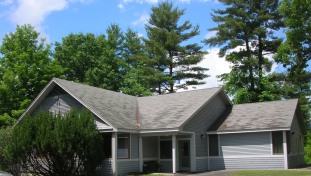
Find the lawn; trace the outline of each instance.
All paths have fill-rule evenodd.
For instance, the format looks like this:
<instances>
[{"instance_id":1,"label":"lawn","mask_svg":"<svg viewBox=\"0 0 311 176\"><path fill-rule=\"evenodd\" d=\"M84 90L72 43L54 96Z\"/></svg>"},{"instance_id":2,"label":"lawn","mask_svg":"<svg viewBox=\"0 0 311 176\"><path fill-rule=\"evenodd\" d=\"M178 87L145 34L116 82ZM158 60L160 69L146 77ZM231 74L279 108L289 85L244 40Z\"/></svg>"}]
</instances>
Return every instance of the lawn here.
<instances>
[{"instance_id":1,"label":"lawn","mask_svg":"<svg viewBox=\"0 0 311 176\"><path fill-rule=\"evenodd\" d=\"M311 176L311 170L272 170L274 171L266 170L259 170L261 171L255 170L240 170L242 171L237 171L227 175L230 176Z\"/></svg>"}]
</instances>

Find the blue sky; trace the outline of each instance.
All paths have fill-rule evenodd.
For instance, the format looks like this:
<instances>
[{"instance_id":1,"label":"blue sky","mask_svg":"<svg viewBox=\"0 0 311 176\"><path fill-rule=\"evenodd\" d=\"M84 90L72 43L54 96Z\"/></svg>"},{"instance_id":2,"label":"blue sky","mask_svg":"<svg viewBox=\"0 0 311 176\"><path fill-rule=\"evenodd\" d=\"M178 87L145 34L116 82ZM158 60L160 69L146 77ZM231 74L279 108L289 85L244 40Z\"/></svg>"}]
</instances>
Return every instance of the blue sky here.
<instances>
[{"instance_id":1,"label":"blue sky","mask_svg":"<svg viewBox=\"0 0 311 176\"><path fill-rule=\"evenodd\" d=\"M100 34L104 33L108 26L113 23L118 24L124 31L128 28L132 28L142 36L145 36L145 31L144 24L147 23L152 6L156 6L161 0L0 0L0 41L7 33L15 31L16 25L31 24L42 34L41 36L47 38L48 43L61 42L61 39L71 33L89 33ZM180 9L186 9L185 14L180 21L190 20L193 25L200 24L200 35L192 39L191 42L200 43L209 53L200 64L210 69L208 73L212 76L206 79L207 84L202 87L212 87L219 86L221 83L217 80L216 75L222 74L230 71L230 65L226 62L224 58L217 58L218 48L208 48L201 43L204 38L213 36L214 32L208 32L207 29L217 25L212 21L211 17L212 9L225 8L216 0L176 0L171 2ZM275 64L273 70L282 68Z\"/></svg>"}]
</instances>

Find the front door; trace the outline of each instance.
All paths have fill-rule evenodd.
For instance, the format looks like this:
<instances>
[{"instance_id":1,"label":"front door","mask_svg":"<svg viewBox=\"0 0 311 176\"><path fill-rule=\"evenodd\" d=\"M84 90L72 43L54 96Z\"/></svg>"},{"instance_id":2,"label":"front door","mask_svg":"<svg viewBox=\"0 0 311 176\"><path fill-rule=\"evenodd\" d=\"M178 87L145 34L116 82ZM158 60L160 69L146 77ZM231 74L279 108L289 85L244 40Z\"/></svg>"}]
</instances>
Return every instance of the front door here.
<instances>
[{"instance_id":1,"label":"front door","mask_svg":"<svg viewBox=\"0 0 311 176\"><path fill-rule=\"evenodd\" d=\"M178 142L179 158L179 170L182 171L190 171L190 141L188 140L181 140Z\"/></svg>"}]
</instances>

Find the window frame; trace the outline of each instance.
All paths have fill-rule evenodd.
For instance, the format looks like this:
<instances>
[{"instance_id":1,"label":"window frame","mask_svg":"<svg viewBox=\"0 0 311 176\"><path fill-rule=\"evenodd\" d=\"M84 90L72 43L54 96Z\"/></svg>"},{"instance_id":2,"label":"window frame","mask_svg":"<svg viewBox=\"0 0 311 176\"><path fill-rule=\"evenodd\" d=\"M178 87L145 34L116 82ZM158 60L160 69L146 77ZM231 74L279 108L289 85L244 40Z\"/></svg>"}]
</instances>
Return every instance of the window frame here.
<instances>
[{"instance_id":1,"label":"window frame","mask_svg":"<svg viewBox=\"0 0 311 176\"><path fill-rule=\"evenodd\" d=\"M160 150L159 155L159 156L161 160L171 160L172 158L172 140L168 140L169 139L165 140L160 140L159 143L159 152ZM169 147L167 147L167 149L169 148L168 153L168 157L163 158L162 147L161 143L169 143Z\"/></svg>"},{"instance_id":2,"label":"window frame","mask_svg":"<svg viewBox=\"0 0 311 176\"><path fill-rule=\"evenodd\" d=\"M130 159L131 157L131 134L129 133L119 133L117 137L117 158L120 159ZM118 151L122 149L125 150L127 149L127 157L125 156L120 156L119 154L121 153ZM121 147L120 144L120 140L122 140L123 139L128 139L126 140L125 142L126 146L125 144L125 148L118 148ZM127 141L127 145L126 142Z\"/></svg>"},{"instance_id":3,"label":"window frame","mask_svg":"<svg viewBox=\"0 0 311 176\"><path fill-rule=\"evenodd\" d=\"M282 155L284 154L283 141L283 131L272 131L272 154L275 155Z\"/></svg>"},{"instance_id":4,"label":"window frame","mask_svg":"<svg viewBox=\"0 0 311 176\"><path fill-rule=\"evenodd\" d=\"M220 156L219 151L219 135L217 134L212 134L208 135L208 146L209 144L208 149L209 149L208 152L208 156L217 157L215 156Z\"/></svg>"}]
</instances>

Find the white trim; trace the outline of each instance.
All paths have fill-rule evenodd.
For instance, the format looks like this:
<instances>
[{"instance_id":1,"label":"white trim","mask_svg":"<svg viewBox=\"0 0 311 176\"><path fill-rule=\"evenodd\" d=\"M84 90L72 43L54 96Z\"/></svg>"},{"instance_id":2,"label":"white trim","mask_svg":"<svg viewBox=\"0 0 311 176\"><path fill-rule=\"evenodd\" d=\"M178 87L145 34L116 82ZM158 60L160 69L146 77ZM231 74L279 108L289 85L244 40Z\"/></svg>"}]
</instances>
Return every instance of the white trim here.
<instances>
[{"instance_id":1,"label":"white trim","mask_svg":"<svg viewBox=\"0 0 311 176\"><path fill-rule=\"evenodd\" d=\"M141 172L143 172L143 162L144 164L143 159L143 144L142 137L138 137L139 139L139 167L140 165L139 170Z\"/></svg>"},{"instance_id":2,"label":"white trim","mask_svg":"<svg viewBox=\"0 0 311 176\"><path fill-rule=\"evenodd\" d=\"M172 168L174 175L176 172L176 135L172 135Z\"/></svg>"},{"instance_id":3,"label":"white trim","mask_svg":"<svg viewBox=\"0 0 311 176\"><path fill-rule=\"evenodd\" d=\"M177 128L172 128L170 129L151 129L149 130L143 129L140 131L139 132L140 134L153 133L160 133L175 132L179 132L179 129Z\"/></svg>"},{"instance_id":4,"label":"white trim","mask_svg":"<svg viewBox=\"0 0 311 176\"><path fill-rule=\"evenodd\" d=\"M116 169L118 169L117 165L118 161L117 152L117 147L118 143L117 145L118 137L117 139L118 134L115 132L116 133L112 133L111 146L112 144L112 171L114 176L117 176L118 174L118 170Z\"/></svg>"},{"instance_id":5,"label":"white trim","mask_svg":"<svg viewBox=\"0 0 311 176\"><path fill-rule=\"evenodd\" d=\"M206 156L202 156L204 157L194 157L198 160L203 159L208 159L210 157Z\"/></svg>"},{"instance_id":6,"label":"white trim","mask_svg":"<svg viewBox=\"0 0 311 176\"><path fill-rule=\"evenodd\" d=\"M212 158L210 159L215 158L251 158L256 157L254 158L260 157L258 158L264 157L279 158L284 156L282 155L231 155L229 156L210 156L207 158Z\"/></svg>"},{"instance_id":7,"label":"white trim","mask_svg":"<svg viewBox=\"0 0 311 176\"><path fill-rule=\"evenodd\" d=\"M206 132L206 134L225 134L240 133L248 133L257 132L261 132L276 131L287 131L291 129L289 128L281 128L277 129L267 129L257 130L259 129L255 130L246 130L234 131L218 132L216 131Z\"/></svg>"},{"instance_id":8,"label":"white trim","mask_svg":"<svg viewBox=\"0 0 311 176\"><path fill-rule=\"evenodd\" d=\"M284 169L288 169L288 164L287 149L287 142L286 135L286 131L283 131L282 135L283 133L283 148L284 162Z\"/></svg>"},{"instance_id":9,"label":"white trim","mask_svg":"<svg viewBox=\"0 0 311 176\"><path fill-rule=\"evenodd\" d=\"M135 159L119 159L118 162L134 162L135 160L135 162L140 160L137 158L133 158Z\"/></svg>"},{"instance_id":10,"label":"white trim","mask_svg":"<svg viewBox=\"0 0 311 176\"><path fill-rule=\"evenodd\" d=\"M218 156L221 156L220 151L220 135L219 134L217 135L218 139Z\"/></svg>"},{"instance_id":11,"label":"white trim","mask_svg":"<svg viewBox=\"0 0 311 176\"><path fill-rule=\"evenodd\" d=\"M270 131L270 148L271 152L270 152L272 156L273 154L273 140L272 131Z\"/></svg>"}]
</instances>

